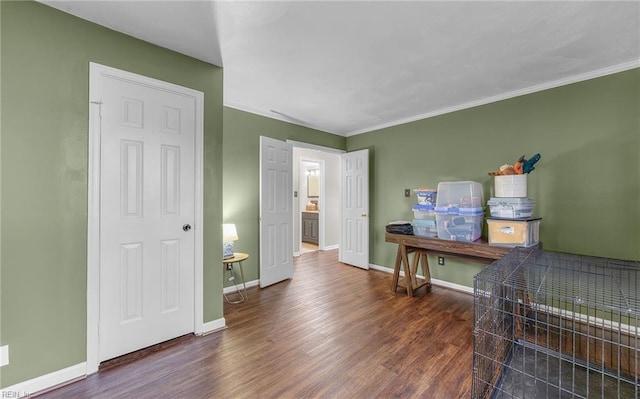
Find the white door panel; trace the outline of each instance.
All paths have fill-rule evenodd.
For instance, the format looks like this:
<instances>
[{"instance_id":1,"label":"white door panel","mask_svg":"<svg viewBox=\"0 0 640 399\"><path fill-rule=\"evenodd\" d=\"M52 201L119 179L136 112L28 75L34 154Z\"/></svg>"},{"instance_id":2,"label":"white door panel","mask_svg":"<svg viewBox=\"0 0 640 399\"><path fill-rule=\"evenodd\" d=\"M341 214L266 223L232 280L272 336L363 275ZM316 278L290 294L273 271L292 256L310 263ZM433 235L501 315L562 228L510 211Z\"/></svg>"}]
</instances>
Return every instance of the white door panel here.
<instances>
[{"instance_id":1,"label":"white door panel","mask_svg":"<svg viewBox=\"0 0 640 399\"><path fill-rule=\"evenodd\" d=\"M293 251L292 178L293 174L292 165L293 160L291 144L266 137L260 137L260 282L260 286L264 287L291 278L293 274Z\"/></svg>"},{"instance_id":2,"label":"white door panel","mask_svg":"<svg viewBox=\"0 0 640 399\"><path fill-rule=\"evenodd\" d=\"M195 255L193 230L183 231L183 225L193 225L195 221L195 150L196 106L194 98L127 80L103 77L102 82L101 132L100 225L100 315L99 361L105 360L161 342L194 331L194 269Z\"/></svg>"},{"instance_id":3,"label":"white door panel","mask_svg":"<svg viewBox=\"0 0 640 399\"><path fill-rule=\"evenodd\" d=\"M369 259L369 190L368 149L342 154L341 225L342 223L339 257L341 262L368 269Z\"/></svg>"}]
</instances>

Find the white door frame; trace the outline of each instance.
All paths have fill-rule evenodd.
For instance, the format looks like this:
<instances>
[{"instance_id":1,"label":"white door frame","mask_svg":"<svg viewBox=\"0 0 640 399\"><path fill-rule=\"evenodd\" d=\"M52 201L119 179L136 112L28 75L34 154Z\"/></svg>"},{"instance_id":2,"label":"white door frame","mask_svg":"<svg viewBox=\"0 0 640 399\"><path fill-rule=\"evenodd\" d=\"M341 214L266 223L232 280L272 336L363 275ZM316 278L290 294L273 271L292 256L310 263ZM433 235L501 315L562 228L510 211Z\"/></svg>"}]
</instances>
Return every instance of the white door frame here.
<instances>
[{"instance_id":1,"label":"white door frame","mask_svg":"<svg viewBox=\"0 0 640 399\"><path fill-rule=\"evenodd\" d=\"M195 235L194 274L195 285L194 290L194 333L202 335L204 328L203 315L203 174L204 94L198 91L155 79L90 62L89 124L88 179L88 215L87 240L87 374L97 372L99 365L99 314L100 282L99 277L100 263L100 186L101 166L100 162L101 106L101 99L98 91L100 80L103 76L129 81L178 93L194 98L196 103L195 128L195 152L194 157L195 169L195 190L194 194L195 216L193 231Z\"/></svg>"}]
</instances>

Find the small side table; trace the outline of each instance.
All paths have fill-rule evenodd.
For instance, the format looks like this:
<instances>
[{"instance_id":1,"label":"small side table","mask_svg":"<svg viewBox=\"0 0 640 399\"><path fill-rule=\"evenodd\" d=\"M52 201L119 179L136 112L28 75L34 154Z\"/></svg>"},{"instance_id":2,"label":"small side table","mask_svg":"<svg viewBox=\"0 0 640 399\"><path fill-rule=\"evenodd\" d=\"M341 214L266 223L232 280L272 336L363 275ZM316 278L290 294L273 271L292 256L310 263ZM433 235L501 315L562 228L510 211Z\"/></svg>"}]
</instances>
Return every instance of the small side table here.
<instances>
[{"instance_id":1,"label":"small side table","mask_svg":"<svg viewBox=\"0 0 640 399\"><path fill-rule=\"evenodd\" d=\"M242 261L246 260L249 256L248 254L236 252L233 257L229 258L223 259L224 269L225 273L229 271L229 281L235 281L234 270L234 264L238 264L240 270L240 274L244 291L244 296L242 293L237 287L238 283L235 283L237 291L240 297L240 300L231 301L226 294L223 293L226 301L231 304L240 303L246 300L248 301L248 297L246 289L246 283L243 272Z\"/></svg>"}]
</instances>

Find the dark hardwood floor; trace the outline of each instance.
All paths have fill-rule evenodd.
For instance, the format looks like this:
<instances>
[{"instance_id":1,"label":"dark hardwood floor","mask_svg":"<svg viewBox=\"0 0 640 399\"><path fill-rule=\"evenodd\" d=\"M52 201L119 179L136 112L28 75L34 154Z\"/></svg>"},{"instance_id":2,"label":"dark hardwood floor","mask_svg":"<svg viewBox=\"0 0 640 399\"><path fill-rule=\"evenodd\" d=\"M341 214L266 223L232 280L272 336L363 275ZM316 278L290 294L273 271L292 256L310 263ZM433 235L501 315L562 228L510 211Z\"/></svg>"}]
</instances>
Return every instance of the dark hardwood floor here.
<instances>
[{"instance_id":1,"label":"dark hardwood floor","mask_svg":"<svg viewBox=\"0 0 640 399\"><path fill-rule=\"evenodd\" d=\"M467 398L471 395L473 296L437 287L428 292L422 287L414 298L408 298L401 289L394 295L390 289L392 275L373 270L367 271L338 263L336 251L307 253L296 259L294 278L264 289L249 289L249 302L233 305L225 304L224 313L228 329L200 337L186 336L152 349L103 364L99 372L80 381L44 394L39 398L378 398Z\"/></svg>"}]
</instances>

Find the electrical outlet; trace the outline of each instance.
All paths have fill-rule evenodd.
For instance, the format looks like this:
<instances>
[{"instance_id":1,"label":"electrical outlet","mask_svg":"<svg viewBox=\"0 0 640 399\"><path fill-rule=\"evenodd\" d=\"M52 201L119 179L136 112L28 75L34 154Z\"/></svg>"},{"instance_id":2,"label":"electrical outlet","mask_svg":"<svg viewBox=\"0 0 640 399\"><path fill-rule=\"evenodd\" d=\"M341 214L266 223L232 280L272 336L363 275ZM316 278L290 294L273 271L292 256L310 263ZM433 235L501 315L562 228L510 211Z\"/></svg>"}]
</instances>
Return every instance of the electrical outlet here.
<instances>
[{"instance_id":1,"label":"electrical outlet","mask_svg":"<svg viewBox=\"0 0 640 399\"><path fill-rule=\"evenodd\" d=\"M411 196L410 191L410 189L405 189L404 192L404 196L408 198Z\"/></svg>"},{"instance_id":2,"label":"electrical outlet","mask_svg":"<svg viewBox=\"0 0 640 399\"><path fill-rule=\"evenodd\" d=\"M0 347L0 367L4 366L9 364L9 349L8 344L4 346Z\"/></svg>"},{"instance_id":3,"label":"electrical outlet","mask_svg":"<svg viewBox=\"0 0 640 399\"><path fill-rule=\"evenodd\" d=\"M444 266L445 264L445 258L443 257L438 257L438 265L440 265Z\"/></svg>"}]
</instances>

